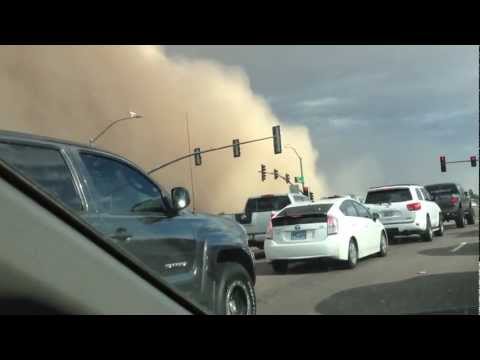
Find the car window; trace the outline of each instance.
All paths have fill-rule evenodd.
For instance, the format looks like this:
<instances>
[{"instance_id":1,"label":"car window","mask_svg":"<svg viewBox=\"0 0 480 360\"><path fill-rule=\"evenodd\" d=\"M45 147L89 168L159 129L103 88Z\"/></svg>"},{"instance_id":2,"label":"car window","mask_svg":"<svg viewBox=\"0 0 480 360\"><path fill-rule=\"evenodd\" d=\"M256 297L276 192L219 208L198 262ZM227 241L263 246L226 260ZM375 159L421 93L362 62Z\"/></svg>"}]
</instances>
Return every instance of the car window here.
<instances>
[{"instance_id":1,"label":"car window","mask_svg":"<svg viewBox=\"0 0 480 360\"><path fill-rule=\"evenodd\" d=\"M410 192L409 188L396 188L394 189L380 190L372 191L368 192L365 201L366 204L374 204L389 203L402 202L412 200L412 196Z\"/></svg>"},{"instance_id":2,"label":"car window","mask_svg":"<svg viewBox=\"0 0 480 360\"><path fill-rule=\"evenodd\" d=\"M65 206L75 211L83 211L83 206L80 197L75 187L72 175L62 155L59 150L45 147L20 144L4 143L0 143L0 159L4 161L17 170L44 191L58 200Z\"/></svg>"},{"instance_id":3,"label":"car window","mask_svg":"<svg viewBox=\"0 0 480 360\"><path fill-rule=\"evenodd\" d=\"M288 205L290 204L290 199L286 196L277 196L273 197L266 197L258 198L257 201L257 207L256 211L260 212L271 211L277 211L282 209Z\"/></svg>"},{"instance_id":4,"label":"car window","mask_svg":"<svg viewBox=\"0 0 480 360\"><path fill-rule=\"evenodd\" d=\"M364 207L360 204L356 202L352 201L353 205L358 214L358 216L362 217L369 218L371 217L369 211Z\"/></svg>"},{"instance_id":5,"label":"car window","mask_svg":"<svg viewBox=\"0 0 480 360\"><path fill-rule=\"evenodd\" d=\"M352 201L347 200L345 201L344 201L340 207L340 209L344 215L349 216L359 216L354 206L353 205Z\"/></svg>"},{"instance_id":6,"label":"car window","mask_svg":"<svg viewBox=\"0 0 480 360\"><path fill-rule=\"evenodd\" d=\"M416 190L417 198L420 200L424 200L423 196L419 188L414 189Z\"/></svg>"},{"instance_id":7,"label":"car window","mask_svg":"<svg viewBox=\"0 0 480 360\"><path fill-rule=\"evenodd\" d=\"M161 197L161 193L158 187L145 176L136 170L124 163L110 158L89 153L81 153L80 156L84 164L98 196L95 200L97 207L106 212L117 213L131 213L139 210L146 211L149 209L156 212L165 212L166 208Z\"/></svg>"},{"instance_id":8,"label":"car window","mask_svg":"<svg viewBox=\"0 0 480 360\"><path fill-rule=\"evenodd\" d=\"M430 194L434 196L439 195L444 195L459 194L458 189L456 185L454 184L437 184L433 185L429 185L425 186L425 187Z\"/></svg>"},{"instance_id":9,"label":"car window","mask_svg":"<svg viewBox=\"0 0 480 360\"><path fill-rule=\"evenodd\" d=\"M420 192L421 191L423 195L425 200L431 201L432 200L430 195L424 188L420 188Z\"/></svg>"},{"instance_id":10,"label":"car window","mask_svg":"<svg viewBox=\"0 0 480 360\"><path fill-rule=\"evenodd\" d=\"M320 204L300 206L295 206L287 208L277 214L276 217L282 217L306 215L319 214L327 214L330 209L334 204L328 203L324 204Z\"/></svg>"}]
</instances>

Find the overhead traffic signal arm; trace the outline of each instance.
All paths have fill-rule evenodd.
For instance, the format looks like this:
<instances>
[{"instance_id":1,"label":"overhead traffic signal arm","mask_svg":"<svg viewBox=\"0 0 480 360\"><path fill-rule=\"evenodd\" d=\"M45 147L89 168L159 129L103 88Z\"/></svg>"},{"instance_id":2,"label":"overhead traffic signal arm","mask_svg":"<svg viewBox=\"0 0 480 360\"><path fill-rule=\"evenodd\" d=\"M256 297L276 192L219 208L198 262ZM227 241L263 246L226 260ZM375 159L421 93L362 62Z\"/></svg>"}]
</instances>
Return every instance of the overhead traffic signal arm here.
<instances>
[{"instance_id":1,"label":"overhead traffic signal arm","mask_svg":"<svg viewBox=\"0 0 480 360\"><path fill-rule=\"evenodd\" d=\"M231 145L222 146L201 151L199 148L196 148L197 151L182 156L157 166L148 171L148 174L151 174L157 171L175 163L182 160L189 158L193 156L195 159L195 163L197 166L201 165L201 154L217 151L229 148L233 148L234 157L240 157L240 145L242 145L273 139L274 151L275 154L278 154L282 152L281 139L280 126L278 125L273 127L272 128L272 136L265 137L242 142L241 143L238 139L234 139Z\"/></svg>"}]
</instances>

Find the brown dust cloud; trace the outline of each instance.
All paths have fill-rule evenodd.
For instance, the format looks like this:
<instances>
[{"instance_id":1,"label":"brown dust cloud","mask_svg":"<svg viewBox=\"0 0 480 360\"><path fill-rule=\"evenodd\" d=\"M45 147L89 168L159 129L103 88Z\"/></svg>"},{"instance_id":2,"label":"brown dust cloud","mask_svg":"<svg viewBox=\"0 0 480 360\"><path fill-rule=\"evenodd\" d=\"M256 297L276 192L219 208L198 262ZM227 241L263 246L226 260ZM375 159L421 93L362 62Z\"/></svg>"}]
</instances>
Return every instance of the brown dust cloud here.
<instances>
[{"instance_id":1,"label":"brown dust cloud","mask_svg":"<svg viewBox=\"0 0 480 360\"><path fill-rule=\"evenodd\" d=\"M270 136L274 125L281 125L283 145L291 144L302 154L306 182L317 198L328 193L326 182L315 165L319 155L313 147L307 128L287 126L273 114L266 101L251 90L248 77L240 68L227 66L208 60L170 59L160 46L0 46L0 129L18 131L61 138L85 143L112 121L126 116L131 110L145 117L119 123L98 140L97 147L122 155L148 171L155 166L176 158L188 152L186 121L188 115L191 138L191 148L199 147L205 149L230 144L235 137L241 141ZM264 183L260 181L260 164L265 164L268 171L279 170L281 174L299 175L298 160L293 151L284 148L282 154L274 154L271 140L241 146L241 158L233 158L232 148L202 155L202 166L193 166L195 210L213 213L242 211L247 197L262 194L287 193L288 187L283 181L275 180L269 175ZM185 160L154 173L152 177L167 188L182 186L191 189L190 160Z\"/></svg>"}]
</instances>

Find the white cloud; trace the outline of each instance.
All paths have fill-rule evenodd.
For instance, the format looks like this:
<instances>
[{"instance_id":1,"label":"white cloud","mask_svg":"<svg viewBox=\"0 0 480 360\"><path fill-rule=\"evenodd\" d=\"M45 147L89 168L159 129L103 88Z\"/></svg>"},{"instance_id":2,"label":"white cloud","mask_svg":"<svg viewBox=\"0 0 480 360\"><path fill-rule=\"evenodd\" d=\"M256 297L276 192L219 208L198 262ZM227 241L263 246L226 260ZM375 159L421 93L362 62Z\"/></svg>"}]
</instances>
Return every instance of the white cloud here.
<instances>
[{"instance_id":1,"label":"white cloud","mask_svg":"<svg viewBox=\"0 0 480 360\"><path fill-rule=\"evenodd\" d=\"M339 117L335 118L329 118L328 120L331 126L332 126L338 129L343 129L359 125L359 122L356 121L351 118L347 117Z\"/></svg>"},{"instance_id":2,"label":"white cloud","mask_svg":"<svg viewBox=\"0 0 480 360\"><path fill-rule=\"evenodd\" d=\"M332 97L325 97L327 98L323 98L308 100L302 101L296 104L302 107L308 108L312 108L330 106L338 104L340 102L338 98Z\"/></svg>"}]
</instances>

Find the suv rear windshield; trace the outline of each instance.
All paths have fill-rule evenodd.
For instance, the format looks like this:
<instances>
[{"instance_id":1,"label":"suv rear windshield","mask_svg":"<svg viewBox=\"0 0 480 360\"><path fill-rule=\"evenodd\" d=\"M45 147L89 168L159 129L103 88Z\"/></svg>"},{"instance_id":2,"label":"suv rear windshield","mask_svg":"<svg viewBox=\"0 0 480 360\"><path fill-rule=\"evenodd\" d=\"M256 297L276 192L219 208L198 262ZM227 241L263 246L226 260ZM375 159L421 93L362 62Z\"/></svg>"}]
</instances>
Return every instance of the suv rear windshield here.
<instances>
[{"instance_id":1,"label":"suv rear windshield","mask_svg":"<svg viewBox=\"0 0 480 360\"><path fill-rule=\"evenodd\" d=\"M273 196L271 197L266 197L251 199L248 200L246 208L246 212L257 212L276 211L280 210L290 204L290 200L289 200L288 196Z\"/></svg>"},{"instance_id":2,"label":"suv rear windshield","mask_svg":"<svg viewBox=\"0 0 480 360\"><path fill-rule=\"evenodd\" d=\"M412 197L409 188L397 188L395 189L382 190L376 191L372 191L367 194L365 201L366 204L374 204L389 203L402 202L412 200Z\"/></svg>"},{"instance_id":3,"label":"suv rear windshield","mask_svg":"<svg viewBox=\"0 0 480 360\"><path fill-rule=\"evenodd\" d=\"M433 195L444 194L458 194L459 192L457 186L454 184L438 184L436 185L429 185L425 186L425 187L429 193Z\"/></svg>"}]
</instances>

